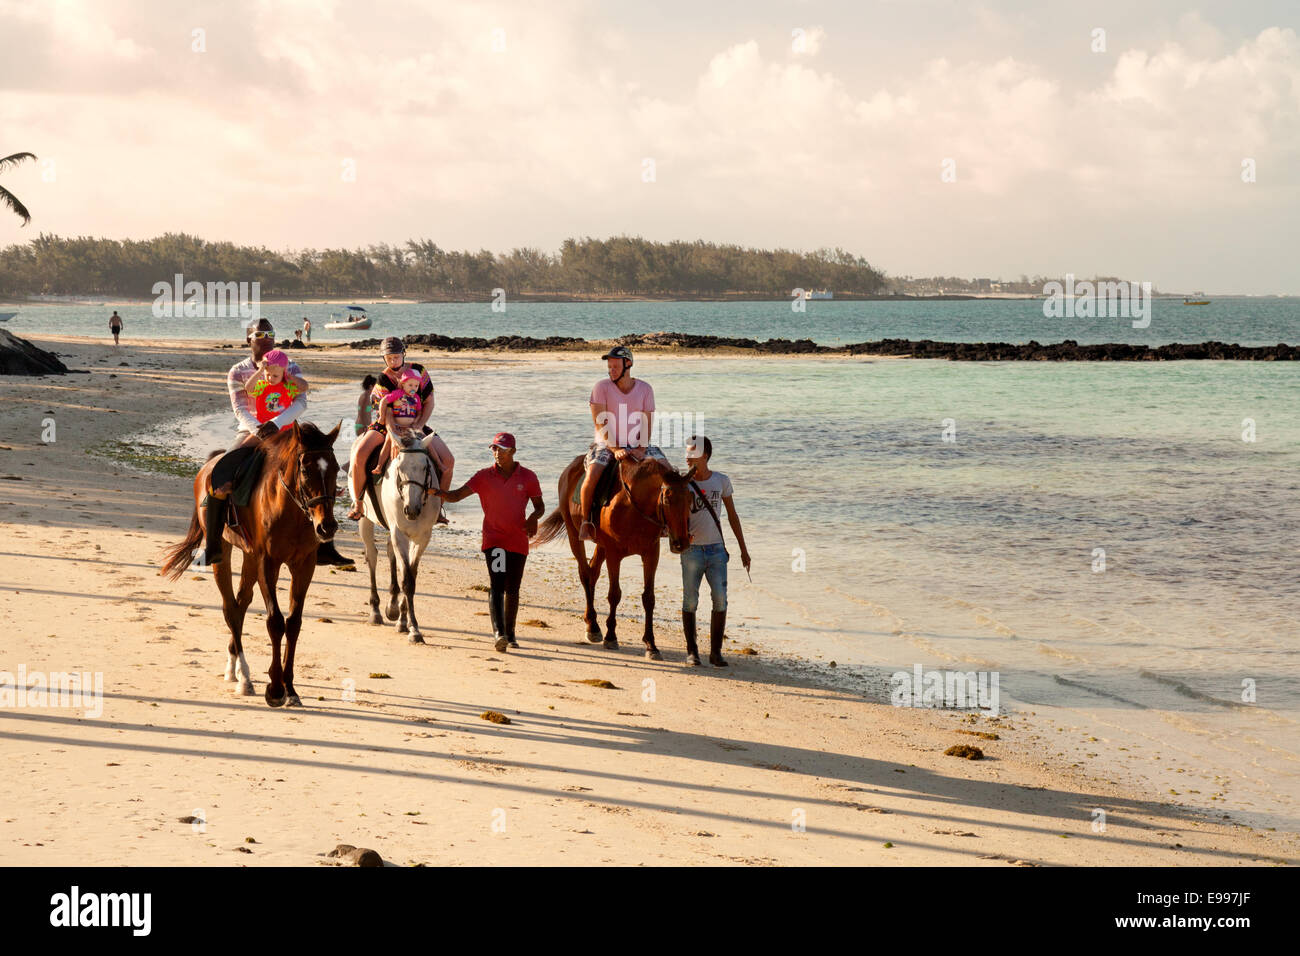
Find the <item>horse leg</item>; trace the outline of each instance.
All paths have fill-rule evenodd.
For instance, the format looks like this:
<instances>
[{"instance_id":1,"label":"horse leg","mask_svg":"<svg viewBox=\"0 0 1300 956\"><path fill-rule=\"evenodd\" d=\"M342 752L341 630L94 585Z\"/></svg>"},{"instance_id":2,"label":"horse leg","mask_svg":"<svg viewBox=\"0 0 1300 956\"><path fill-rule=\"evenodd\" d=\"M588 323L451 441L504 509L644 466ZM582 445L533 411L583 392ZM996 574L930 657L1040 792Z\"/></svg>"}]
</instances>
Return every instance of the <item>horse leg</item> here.
<instances>
[{"instance_id":1,"label":"horse leg","mask_svg":"<svg viewBox=\"0 0 1300 956\"><path fill-rule=\"evenodd\" d=\"M391 533L387 540L387 555L389 560L390 574L389 602L385 610L386 618L391 621L398 620L397 630L400 634L406 632L405 615L398 621L400 610L396 560Z\"/></svg>"},{"instance_id":2,"label":"horse leg","mask_svg":"<svg viewBox=\"0 0 1300 956\"><path fill-rule=\"evenodd\" d=\"M233 590L231 568L231 544L223 542L223 559L213 567L213 574L222 602L223 617L230 633L228 645L228 659L224 674L225 681L232 682L237 679L237 665L242 652L241 634L244 616L243 609ZM244 582L241 577L241 598L244 590Z\"/></svg>"},{"instance_id":3,"label":"horse leg","mask_svg":"<svg viewBox=\"0 0 1300 956\"><path fill-rule=\"evenodd\" d=\"M594 604L594 590L599 573L598 565L594 570L586 555L585 544L578 538L577 530L572 513L568 511L566 519L566 531L571 550L575 557L586 603L586 608L583 618L586 626L587 640L592 643L600 643L603 639ZM598 545L595 552L601 553Z\"/></svg>"},{"instance_id":4,"label":"horse leg","mask_svg":"<svg viewBox=\"0 0 1300 956\"><path fill-rule=\"evenodd\" d=\"M616 557L612 554L607 556L609 587L608 595L609 607L609 614L606 624L606 635L603 645L606 649L615 649L619 647L616 634L616 618L617 606L621 598L619 576L622 556ZM599 548L596 556L602 556Z\"/></svg>"},{"instance_id":5,"label":"horse leg","mask_svg":"<svg viewBox=\"0 0 1300 956\"><path fill-rule=\"evenodd\" d=\"M280 562L267 556L262 556L259 563L258 583L267 609L267 627L272 647L271 665L268 670L269 681L264 695L268 705L274 707L283 706L285 699L280 647L285 628L285 620L278 603L276 592Z\"/></svg>"},{"instance_id":6,"label":"horse leg","mask_svg":"<svg viewBox=\"0 0 1300 956\"><path fill-rule=\"evenodd\" d=\"M240 586L237 598L236 615L237 627L232 633L227 680L239 679L240 685L239 693L244 696L252 696L255 692L251 677L251 672L242 647L242 629L247 610L252 600L254 587L257 581L257 575L254 562L241 552L241 567ZM230 568L231 554L226 554L224 563L226 567Z\"/></svg>"},{"instance_id":7,"label":"horse leg","mask_svg":"<svg viewBox=\"0 0 1300 956\"><path fill-rule=\"evenodd\" d=\"M379 610L379 599L376 581L376 571L378 556L378 550L374 540L374 523L364 517L358 522L365 552L365 559L369 568L370 590L369 604L370 610L369 624L374 625L381 625L382 619Z\"/></svg>"},{"instance_id":8,"label":"horse leg","mask_svg":"<svg viewBox=\"0 0 1300 956\"><path fill-rule=\"evenodd\" d=\"M290 590L290 612L285 624L286 645L283 668L283 676L285 695L284 702L286 706L297 707L303 706L293 686L293 667L297 641L299 636L307 591L314 575L315 565L314 561L306 561L290 568L291 581Z\"/></svg>"},{"instance_id":9,"label":"horse leg","mask_svg":"<svg viewBox=\"0 0 1300 956\"><path fill-rule=\"evenodd\" d=\"M646 658L652 660L663 660L661 655L655 644L653 630L653 618L655 605L654 584L659 554L658 541L650 552L642 555L643 573L643 584L642 603L645 615L645 625L643 639L646 649Z\"/></svg>"},{"instance_id":10,"label":"horse leg","mask_svg":"<svg viewBox=\"0 0 1300 956\"><path fill-rule=\"evenodd\" d=\"M394 532L398 564L401 574L402 599L401 616L403 621L409 621L408 643L423 644L424 641L415 618L413 599L415 592L415 583L418 566L418 558L414 555L415 545L408 535L399 529Z\"/></svg>"}]
</instances>

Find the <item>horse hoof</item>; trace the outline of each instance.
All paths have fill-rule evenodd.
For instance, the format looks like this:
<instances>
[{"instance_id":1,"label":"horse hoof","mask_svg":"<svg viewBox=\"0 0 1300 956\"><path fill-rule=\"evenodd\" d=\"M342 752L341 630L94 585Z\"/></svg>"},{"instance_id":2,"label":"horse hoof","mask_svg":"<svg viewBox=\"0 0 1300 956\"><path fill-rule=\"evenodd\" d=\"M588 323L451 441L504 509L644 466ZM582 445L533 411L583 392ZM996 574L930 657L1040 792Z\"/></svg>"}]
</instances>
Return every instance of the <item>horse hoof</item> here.
<instances>
[{"instance_id":1,"label":"horse hoof","mask_svg":"<svg viewBox=\"0 0 1300 956\"><path fill-rule=\"evenodd\" d=\"M235 668L233 662L228 664L224 672L224 680L227 682L234 682L236 678Z\"/></svg>"},{"instance_id":2,"label":"horse hoof","mask_svg":"<svg viewBox=\"0 0 1300 956\"><path fill-rule=\"evenodd\" d=\"M686 666L697 667L702 666L700 657L696 654L689 654L685 661Z\"/></svg>"},{"instance_id":3,"label":"horse hoof","mask_svg":"<svg viewBox=\"0 0 1300 956\"><path fill-rule=\"evenodd\" d=\"M288 696L283 706L290 707L303 707L300 699L296 693Z\"/></svg>"},{"instance_id":4,"label":"horse hoof","mask_svg":"<svg viewBox=\"0 0 1300 956\"><path fill-rule=\"evenodd\" d=\"M424 644L425 642L420 632L412 631L408 638L408 643L413 644Z\"/></svg>"},{"instance_id":5,"label":"horse hoof","mask_svg":"<svg viewBox=\"0 0 1300 956\"><path fill-rule=\"evenodd\" d=\"M282 707L285 703L287 699L283 696L273 698L270 687L268 687L264 694L266 702L270 707L275 708Z\"/></svg>"},{"instance_id":6,"label":"horse hoof","mask_svg":"<svg viewBox=\"0 0 1300 956\"><path fill-rule=\"evenodd\" d=\"M656 649L647 649L645 653L646 659L656 661L662 660L662 654Z\"/></svg>"},{"instance_id":7,"label":"horse hoof","mask_svg":"<svg viewBox=\"0 0 1300 956\"><path fill-rule=\"evenodd\" d=\"M373 611L370 616L368 624L376 626L382 625L383 621L381 616L377 611Z\"/></svg>"},{"instance_id":8,"label":"horse hoof","mask_svg":"<svg viewBox=\"0 0 1300 956\"><path fill-rule=\"evenodd\" d=\"M610 650L615 650L619 649L619 642L615 639L606 638L603 642L603 648Z\"/></svg>"},{"instance_id":9,"label":"horse hoof","mask_svg":"<svg viewBox=\"0 0 1300 956\"><path fill-rule=\"evenodd\" d=\"M604 640L603 635L599 632L588 632L587 639L590 643L600 643Z\"/></svg>"},{"instance_id":10,"label":"horse hoof","mask_svg":"<svg viewBox=\"0 0 1300 956\"><path fill-rule=\"evenodd\" d=\"M396 626L397 633L402 634L408 633L409 628L405 622L399 622Z\"/></svg>"},{"instance_id":11,"label":"horse hoof","mask_svg":"<svg viewBox=\"0 0 1300 956\"><path fill-rule=\"evenodd\" d=\"M393 603L388 606L385 610L385 614L388 620L393 621L397 620L399 616L399 608L397 604Z\"/></svg>"},{"instance_id":12,"label":"horse hoof","mask_svg":"<svg viewBox=\"0 0 1300 956\"><path fill-rule=\"evenodd\" d=\"M241 684L240 693L243 696L255 696L255 688L251 681L246 681Z\"/></svg>"}]
</instances>

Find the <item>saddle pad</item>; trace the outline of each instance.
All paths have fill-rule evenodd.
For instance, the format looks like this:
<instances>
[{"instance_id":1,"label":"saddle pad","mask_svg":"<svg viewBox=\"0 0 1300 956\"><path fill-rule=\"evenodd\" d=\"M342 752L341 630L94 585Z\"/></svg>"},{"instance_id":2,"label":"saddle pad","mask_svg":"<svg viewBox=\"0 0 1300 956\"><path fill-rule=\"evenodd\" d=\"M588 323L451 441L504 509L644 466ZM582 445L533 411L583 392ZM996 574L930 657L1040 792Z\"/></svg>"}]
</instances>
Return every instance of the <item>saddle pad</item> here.
<instances>
[{"instance_id":1,"label":"saddle pad","mask_svg":"<svg viewBox=\"0 0 1300 956\"><path fill-rule=\"evenodd\" d=\"M620 486L619 473L620 469L618 461L614 461L605 467L597 480L592 506L592 510L588 518L594 523L605 505L609 503L616 494ZM585 481L585 476L582 481L575 482L572 497L572 504L577 507L582 502L580 497L582 486Z\"/></svg>"}]
</instances>

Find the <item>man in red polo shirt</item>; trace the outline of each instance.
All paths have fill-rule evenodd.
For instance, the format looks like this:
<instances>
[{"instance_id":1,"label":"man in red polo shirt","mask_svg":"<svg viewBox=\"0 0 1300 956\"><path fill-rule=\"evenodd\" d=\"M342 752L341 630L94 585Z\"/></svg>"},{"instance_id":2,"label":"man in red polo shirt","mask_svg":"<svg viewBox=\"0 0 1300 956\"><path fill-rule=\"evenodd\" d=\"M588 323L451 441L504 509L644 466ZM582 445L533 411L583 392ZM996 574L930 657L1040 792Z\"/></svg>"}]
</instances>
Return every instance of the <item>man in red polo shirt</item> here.
<instances>
[{"instance_id":1,"label":"man in red polo shirt","mask_svg":"<svg viewBox=\"0 0 1300 956\"><path fill-rule=\"evenodd\" d=\"M494 457L494 466L477 471L461 488L450 491L435 489L431 492L453 503L473 494L477 494L484 513L481 547L488 567L490 580L489 599L496 651L504 653L510 647L518 648L515 631L519 600L519 589L529 548L529 538L537 532L538 521L545 511L540 485L535 472L514 462L516 443L513 435L503 432L496 435L490 447ZM525 518L525 505L531 501L534 511Z\"/></svg>"}]
</instances>

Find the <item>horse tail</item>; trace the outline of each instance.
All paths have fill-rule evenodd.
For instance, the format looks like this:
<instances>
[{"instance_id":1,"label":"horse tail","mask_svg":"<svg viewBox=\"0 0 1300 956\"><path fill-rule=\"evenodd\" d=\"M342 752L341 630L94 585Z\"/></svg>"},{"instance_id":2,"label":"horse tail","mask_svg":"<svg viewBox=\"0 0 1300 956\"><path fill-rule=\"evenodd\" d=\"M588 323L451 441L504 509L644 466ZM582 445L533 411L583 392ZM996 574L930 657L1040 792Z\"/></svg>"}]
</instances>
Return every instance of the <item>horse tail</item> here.
<instances>
[{"instance_id":1,"label":"horse tail","mask_svg":"<svg viewBox=\"0 0 1300 956\"><path fill-rule=\"evenodd\" d=\"M192 511L188 532L184 540L165 552L162 574L176 581L193 562L193 552L203 539L204 534L199 519L197 508Z\"/></svg>"},{"instance_id":2,"label":"horse tail","mask_svg":"<svg viewBox=\"0 0 1300 956\"><path fill-rule=\"evenodd\" d=\"M538 546L543 545L555 539L565 528L565 522L561 507L557 507L540 525L537 533L533 538L531 544Z\"/></svg>"},{"instance_id":3,"label":"horse tail","mask_svg":"<svg viewBox=\"0 0 1300 956\"><path fill-rule=\"evenodd\" d=\"M194 550L202 542L204 535L199 519L197 504L191 511L191 520L185 539L164 553L164 561L161 571L163 576L177 580L192 563ZM208 460L223 454L225 450L214 450L208 454Z\"/></svg>"}]
</instances>

